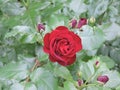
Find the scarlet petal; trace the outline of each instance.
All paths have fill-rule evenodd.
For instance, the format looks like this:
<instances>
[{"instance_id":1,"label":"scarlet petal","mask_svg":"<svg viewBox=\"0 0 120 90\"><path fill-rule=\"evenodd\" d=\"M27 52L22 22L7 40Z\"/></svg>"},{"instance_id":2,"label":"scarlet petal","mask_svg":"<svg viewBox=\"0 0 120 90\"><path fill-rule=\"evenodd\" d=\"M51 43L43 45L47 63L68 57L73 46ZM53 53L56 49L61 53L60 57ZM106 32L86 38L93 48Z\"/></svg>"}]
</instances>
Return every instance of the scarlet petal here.
<instances>
[{"instance_id":1,"label":"scarlet petal","mask_svg":"<svg viewBox=\"0 0 120 90\"><path fill-rule=\"evenodd\" d=\"M49 58L51 62L56 62L58 60L56 58L51 55L49 55Z\"/></svg>"},{"instance_id":2,"label":"scarlet petal","mask_svg":"<svg viewBox=\"0 0 120 90\"><path fill-rule=\"evenodd\" d=\"M44 38L44 47L43 48L46 53L49 53L50 48L49 44L50 46L49 36L50 38L50 33L47 33Z\"/></svg>"},{"instance_id":3,"label":"scarlet petal","mask_svg":"<svg viewBox=\"0 0 120 90\"><path fill-rule=\"evenodd\" d=\"M82 49L82 42L80 37L72 32L70 33L73 38L76 48L76 52Z\"/></svg>"},{"instance_id":4,"label":"scarlet petal","mask_svg":"<svg viewBox=\"0 0 120 90\"><path fill-rule=\"evenodd\" d=\"M68 30L68 28L64 26L59 26L55 29L58 30Z\"/></svg>"},{"instance_id":5,"label":"scarlet petal","mask_svg":"<svg viewBox=\"0 0 120 90\"><path fill-rule=\"evenodd\" d=\"M74 63L76 59L76 55L74 55L74 56L69 58L67 57L62 58L65 60L60 61L62 60L56 61L61 65L66 66L70 65Z\"/></svg>"}]
</instances>

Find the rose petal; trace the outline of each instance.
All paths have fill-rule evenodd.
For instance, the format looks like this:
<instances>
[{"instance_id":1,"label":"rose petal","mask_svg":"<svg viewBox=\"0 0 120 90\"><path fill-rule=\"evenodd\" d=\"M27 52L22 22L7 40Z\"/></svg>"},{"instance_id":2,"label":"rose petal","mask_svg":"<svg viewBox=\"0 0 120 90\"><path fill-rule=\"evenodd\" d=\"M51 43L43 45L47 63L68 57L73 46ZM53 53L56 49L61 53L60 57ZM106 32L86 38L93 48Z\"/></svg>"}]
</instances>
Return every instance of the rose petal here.
<instances>
[{"instance_id":1,"label":"rose petal","mask_svg":"<svg viewBox=\"0 0 120 90\"><path fill-rule=\"evenodd\" d=\"M49 44L50 46L49 36L50 38L50 33L47 33L44 37L44 47L43 48L46 53L49 53L50 48Z\"/></svg>"},{"instance_id":2,"label":"rose petal","mask_svg":"<svg viewBox=\"0 0 120 90\"><path fill-rule=\"evenodd\" d=\"M63 31L68 30L68 28L64 26L59 26L54 30L65 30Z\"/></svg>"},{"instance_id":3,"label":"rose petal","mask_svg":"<svg viewBox=\"0 0 120 90\"><path fill-rule=\"evenodd\" d=\"M76 55L74 55L74 56L69 58L67 57L63 57L63 58L62 62L61 60L57 61L58 63L64 66L66 66L70 65L74 63L76 59Z\"/></svg>"}]
</instances>

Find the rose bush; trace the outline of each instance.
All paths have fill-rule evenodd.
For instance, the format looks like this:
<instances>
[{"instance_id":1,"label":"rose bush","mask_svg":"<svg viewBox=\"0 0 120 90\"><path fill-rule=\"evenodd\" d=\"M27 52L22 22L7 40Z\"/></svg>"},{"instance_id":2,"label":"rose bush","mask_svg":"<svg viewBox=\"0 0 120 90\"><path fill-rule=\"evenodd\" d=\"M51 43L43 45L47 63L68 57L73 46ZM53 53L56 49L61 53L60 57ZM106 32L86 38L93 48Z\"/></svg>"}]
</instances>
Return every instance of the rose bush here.
<instances>
[{"instance_id":1,"label":"rose bush","mask_svg":"<svg viewBox=\"0 0 120 90\"><path fill-rule=\"evenodd\" d=\"M69 30L67 27L63 26L60 26L58 27L50 33L47 33L44 38L44 51L49 54L50 61L54 62L58 62L60 64L64 66L70 65L74 63L76 58L76 52L80 51L82 48L81 38L72 32L70 31Z\"/></svg>"}]
</instances>

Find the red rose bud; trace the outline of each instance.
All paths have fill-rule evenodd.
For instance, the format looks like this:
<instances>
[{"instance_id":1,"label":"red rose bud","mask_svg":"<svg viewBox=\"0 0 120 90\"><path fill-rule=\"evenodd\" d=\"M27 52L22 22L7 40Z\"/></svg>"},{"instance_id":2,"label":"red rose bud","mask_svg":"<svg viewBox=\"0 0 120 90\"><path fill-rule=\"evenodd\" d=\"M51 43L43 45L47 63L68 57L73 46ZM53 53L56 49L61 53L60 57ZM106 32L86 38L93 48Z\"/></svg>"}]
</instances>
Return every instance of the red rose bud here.
<instances>
[{"instance_id":1,"label":"red rose bud","mask_svg":"<svg viewBox=\"0 0 120 90\"><path fill-rule=\"evenodd\" d=\"M82 49L82 42L80 37L76 34L68 29L67 27L63 26L59 26L53 30L52 31L51 33L47 33L44 37L44 48L43 46L44 52L45 52L49 54L49 58L51 62L56 62L60 64L61 65L66 66L70 65L74 63L76 59L76 53Z\"/></svg>"},{"instance_id":2,"label":"red rose bud","mask_svg":"<svg viewBox=\"0 0 120 90\"><path fill-rule=\"evenodd\" d=\"M81 18L78 23L77 28L81 28L82 26L87 24L87 19L85 18Z\"/></svg>"},{"instance_id":3,"label":"red rose bud","mask_svg":"<svg viewBox=\"0 0 120 90\"><path fill-rule=\"evenodd\" d=\"M78 80L78 84L80 87L83 83L83 80L78 79L80 80Z\"/></svg>"},{"instance_id":4,"label":"red rose bud","mask_svg":"<svg viewBox=\"0 0 120 90\"><path fill-rule=\"evenodd\" d=\"M43 24L39 24L37 25L38 31L45 30L45 26Z\"/></svg>"},{"instance_id":5,"label":"red rose bud","mask_svg":"<svg viewBox=\"0 0 120 90\"><path fill-rule=\"evenodd\" d=\"M75 20L73 20L70 22L70 26L73 28L75 28L77 24L77 20L73 19Z\"/></svg>"},{"instance_id":6,"label":"red rose bud","mask_svg":"<svg viewBox=\"0 0 120 90\"><path fill-rule=\"evenodd\" d=\"M97 81L103 84L104 84L109 80L108 76L104 75L105 76L98 76Z\"/></svg>"},{"instance_id":7,"label":"red rose bud","mask_svg":"<svg viewBox=\"0 0 120 90\"><path fill-rule=\"evenodd\" d=\"M95 67L98 68L100 66L100 62L97 60L95 63Z\"/></svg>"}]
</instances>

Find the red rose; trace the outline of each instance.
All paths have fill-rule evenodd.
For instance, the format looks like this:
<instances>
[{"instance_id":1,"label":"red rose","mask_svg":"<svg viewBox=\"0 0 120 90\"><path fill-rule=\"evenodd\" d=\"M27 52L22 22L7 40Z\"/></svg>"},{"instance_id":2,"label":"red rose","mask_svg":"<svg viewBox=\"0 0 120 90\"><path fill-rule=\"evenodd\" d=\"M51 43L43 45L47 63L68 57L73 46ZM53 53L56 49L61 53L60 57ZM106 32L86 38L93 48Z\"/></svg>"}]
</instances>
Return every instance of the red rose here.
<instances>
[{"instance_id":1,"label":"red rose","mask_svg":"<svg viewBox=\"0 0 120 90\"><path fill-rule=\"evenodd\" d=\"M79 36L70 31L69 30L67 27L63 26L60 26L58 27L50 33L47 33L44 38L44 47L43 47L45 52L49 54L49 57L50 61L54 62L58 62L60 64L64 66L70 65L74 63L76 59L76 52L80 51L82 48L81 40Z\"/></svg>"}]
</instances>

